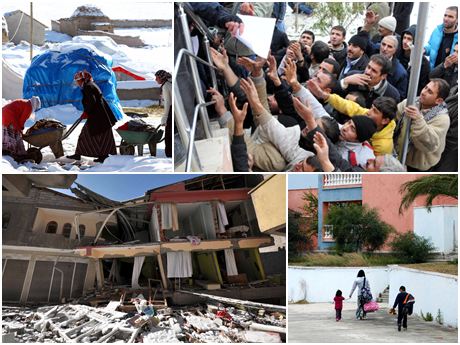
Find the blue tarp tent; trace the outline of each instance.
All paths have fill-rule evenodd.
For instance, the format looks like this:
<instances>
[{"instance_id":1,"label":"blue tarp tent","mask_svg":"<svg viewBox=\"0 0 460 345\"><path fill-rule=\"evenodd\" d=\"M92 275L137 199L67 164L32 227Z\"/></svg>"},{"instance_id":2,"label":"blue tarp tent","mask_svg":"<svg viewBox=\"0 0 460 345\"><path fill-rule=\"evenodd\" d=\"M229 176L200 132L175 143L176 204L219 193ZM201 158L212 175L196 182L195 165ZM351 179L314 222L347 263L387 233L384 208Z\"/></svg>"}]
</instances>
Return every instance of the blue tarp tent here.
<instances>
[{"instance_id":1,"label":"blue tarp tent","mask_svg":"<svg viewBox=\"0 0 460 345\"><path fill-rule=\"evenodd\" d=\"M79 71L85 70L91 73L95 82L99 87L114 113L115 117L119 120L123 117L123 112L116 91L116 77L112 69L112 61L111 57L100 52L95 48L88 44L75 47L68 46L64 47L59 51L50 50L34 57L30 66L26 72L23 85L23 95L25 99L35 96L40 96L43 108L54 106L60 104L65 104L72 103L78 110L83 110L82 103L82 93L80 89L73 81L74 74Z\"/></svg>"}]
</instances>

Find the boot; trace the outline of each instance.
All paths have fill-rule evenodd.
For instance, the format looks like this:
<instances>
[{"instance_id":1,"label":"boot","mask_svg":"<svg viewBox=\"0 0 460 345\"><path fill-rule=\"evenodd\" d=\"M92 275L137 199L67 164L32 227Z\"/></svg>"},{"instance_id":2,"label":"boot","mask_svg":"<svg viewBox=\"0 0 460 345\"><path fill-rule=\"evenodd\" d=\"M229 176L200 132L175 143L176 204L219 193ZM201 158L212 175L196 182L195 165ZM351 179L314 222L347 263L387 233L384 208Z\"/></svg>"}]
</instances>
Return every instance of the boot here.
<instances>
[{"instance_id":1,"label":"boot","mask_svg":"<svg viewBox=\"0 0 460 345\"><path fill-rule=\"evenodd\" d=\"M108 156L101 156L99 157L93 161L96 163L103 163Z\"/></svg>"},{"instance_id":2,"label":"boot","mask_svg":"<svg viewBox=\"0 0 460 345\"><path fill-rule=\"evenodd\" d=\"M398 329L399 333L401 330L401 326L402 325L398 324Z\"/></svg>"},{"instance_id":3,"label":"boot","mask_svg":"<svg viewBox=\"0 0 460 345\"><path fill-rule=\"evenodd\" d=\"M81 160L81 155L77 154L73 154L75 155L66 156L66 158L77 160Z\"/></svg>"}]
</instances>

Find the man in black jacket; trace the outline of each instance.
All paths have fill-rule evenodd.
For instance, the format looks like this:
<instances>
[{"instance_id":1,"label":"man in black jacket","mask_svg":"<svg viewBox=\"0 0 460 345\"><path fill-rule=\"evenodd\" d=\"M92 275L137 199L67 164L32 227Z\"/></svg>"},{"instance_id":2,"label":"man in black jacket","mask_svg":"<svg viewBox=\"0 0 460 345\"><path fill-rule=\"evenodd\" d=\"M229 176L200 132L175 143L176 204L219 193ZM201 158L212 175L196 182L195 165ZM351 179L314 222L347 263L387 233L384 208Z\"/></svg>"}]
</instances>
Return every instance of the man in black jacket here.
<instances>
[{"instance_id":1,"label":"man in black jacket","mask_svg":"<svg viewBox=\"0 0 460 345\"><path fill-rule=\"evenodd\" d=\"M406 292L406 288L402 285L399 290L399 294L397 296L393 305L393 308L389 311L394 314L396 306L398 306L398 316L397 320L398 327L398 331L401 331L401 323L404 330L407 330L407 315L411 315L413 310L413 305L415 301L414 297L410 294Z\"/></svg>"},{"instance_id":2,"label":"man in black jacket","mask_svg":"<svg viewBox=\"0 0 460 345\"><path fill-rule=\"evenodd\" d=\"M369 40L369 36L367 32L361 32L351 37L348 43L346 59L345 60L341 71L339 75L339 80L349 75L354 71L364 71L365 68L369 60L368 56L365 53Z\"/></svg>"},{"instance_id":3,"label":"man in black jacket","mask_svg":"<svg viewBox=\"0 0 460 345\"><path fill-rule=\"evenodd\" d=\"M391 70L392 65L388 58L380 54L376 54L371 57L368 63L363 74L356 72L340 81L340 87L344 90L341 94L345 94L354 91L362 92L366 100L366 108L371 108L373 102L377 97L384 96L392 98L399 102L400 100L400 95L397 89L386 80L388 74Z\"/></svg>"}]
</instances>

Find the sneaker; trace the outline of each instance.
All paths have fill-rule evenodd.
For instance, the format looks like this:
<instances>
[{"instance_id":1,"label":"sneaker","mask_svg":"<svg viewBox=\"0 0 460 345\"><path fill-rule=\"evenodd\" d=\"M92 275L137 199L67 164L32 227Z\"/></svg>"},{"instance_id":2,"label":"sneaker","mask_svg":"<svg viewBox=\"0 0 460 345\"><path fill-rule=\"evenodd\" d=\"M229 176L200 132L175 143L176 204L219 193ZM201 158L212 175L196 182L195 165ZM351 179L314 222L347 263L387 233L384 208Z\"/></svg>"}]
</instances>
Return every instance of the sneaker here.
<instances>
[{"instance_id":1,"label":"sneaker","mask_svg":"<svg viewBox=\"0 0 460 345\"><path fill-rule=\"evenodd\" d=\"M336 318L336 322L337 322L341 319Z\"/></svg>"},{"instance_id":2,"label":"sneaker","mask_svg":"<svg viewBox=\"0 0 460 345\"><path fill-rule=\"evenodd\" d=\"M407 331L407 327L403 327L403 331Z\"/></svg>"}]
</instances>

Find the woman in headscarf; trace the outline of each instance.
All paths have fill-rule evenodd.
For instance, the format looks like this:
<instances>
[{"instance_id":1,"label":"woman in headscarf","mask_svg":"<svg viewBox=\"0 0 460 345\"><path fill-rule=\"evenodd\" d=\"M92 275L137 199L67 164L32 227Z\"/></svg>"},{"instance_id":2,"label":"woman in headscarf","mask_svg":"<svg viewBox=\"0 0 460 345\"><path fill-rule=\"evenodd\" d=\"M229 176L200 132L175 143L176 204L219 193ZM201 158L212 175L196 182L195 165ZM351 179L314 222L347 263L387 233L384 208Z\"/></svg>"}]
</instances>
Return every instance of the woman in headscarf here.
<instances>
[{"instance_id":1,"label":"woman in headscarf","mask_svg":"<svg viewBox=\"0 0 460 345\"><path fill-rule=\"evenodd\" d=\"M82 155L97 158L93 161L102 163L110 154L116 154L116 148L112 128L117 121L109 105L103 96L101 91L94 81L90 73L85 71L75 73L74 79L75 83L81 88L83 95L82 104L83 102L83 110L82 118L86 118L86 122L81 132L79 137L75 154L67 157L73 159L80 160Z\"/></svg>"},{"instance_id":2,"label":"woman in headscarf","mask_svg":"<svg viewBox=\"0 0 460 345\"><path fill-rule=\"evenodd\" d=\"M22 138L25 122L31 117L32 113L39 109L41 105L40 98L34 95L31 99L18 99L11 102L2 107L2 154L11 156L14 159L19 162L23 160L32 159L37 162L38 157L34 157L33 155L29 155L24 146Z\"/></svg>"},{"instance_id":3,"label":"woman in headscarf","mask_svg":"<svg viewBox=\"0 0 460 345\"><path fill-rule=\"evenodd\" d=\"M172 78L171 74L163 70L158 70L155 74L156 82L161 85L161 91L164 104L164 114L161 120L161 125L166 125L165 130L165 153L166 157L172 157Z\"/></svg>"}]
</instances>

